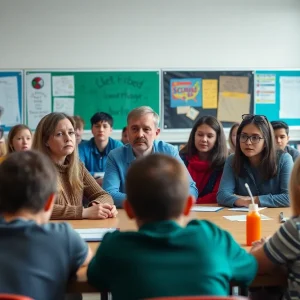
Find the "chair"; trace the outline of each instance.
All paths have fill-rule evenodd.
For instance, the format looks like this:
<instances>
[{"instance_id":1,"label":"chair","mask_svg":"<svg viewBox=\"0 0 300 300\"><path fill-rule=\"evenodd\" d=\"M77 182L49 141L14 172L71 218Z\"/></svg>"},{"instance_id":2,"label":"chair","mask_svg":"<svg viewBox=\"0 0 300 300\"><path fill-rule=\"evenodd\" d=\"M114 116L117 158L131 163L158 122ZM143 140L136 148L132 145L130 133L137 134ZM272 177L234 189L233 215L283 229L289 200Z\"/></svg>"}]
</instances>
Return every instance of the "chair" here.
<instances>
[{"instance_id":1,"label":"chair","mask_svg":"<svg viewBox=\"0 0 300 300\"><path fill-rule=\"evenodd\" d=\"M224 297L212 296L179 296L177 297L164 297L144 299L145 300L245 300L249 298L238 296L228 296Z\"/></svg>"},{"instance_id":2,"label":"chair","mask_svg":"<svg viewBox=\"0 0 300 300\"><path fill-rule=\"evenodd\" d=\"M29 297L20 295L12 294L0 294L0 300L34 300L34 299Z\"/></svg>"}]
</instances>

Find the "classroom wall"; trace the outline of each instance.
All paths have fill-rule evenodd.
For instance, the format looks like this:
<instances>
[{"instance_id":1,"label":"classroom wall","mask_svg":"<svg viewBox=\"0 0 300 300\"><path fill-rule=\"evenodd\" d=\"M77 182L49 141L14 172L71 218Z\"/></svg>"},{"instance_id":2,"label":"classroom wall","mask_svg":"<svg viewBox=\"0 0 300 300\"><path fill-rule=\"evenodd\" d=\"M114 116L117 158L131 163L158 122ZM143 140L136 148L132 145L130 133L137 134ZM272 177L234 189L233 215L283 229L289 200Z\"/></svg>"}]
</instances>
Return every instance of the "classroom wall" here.
<instances>
[{"instance_id":1,"label":"classroom wall","mask_svg":"<svg viewBox=\"0 0 300 300\"><path fill-rule=\"evenodd\" d=\"M178 69L267 69L300 68L300 33L300 0L294 0L134 0L53 0L49 1L31 0L0 0L0 68L5 69L67 68L84 69L90 68L105 69L151 69L155 68ZM176 134L168 132L167 139L176 139ZM291 131L292 137L300 139L297 131Z\"/></svg>"}]
</instances>

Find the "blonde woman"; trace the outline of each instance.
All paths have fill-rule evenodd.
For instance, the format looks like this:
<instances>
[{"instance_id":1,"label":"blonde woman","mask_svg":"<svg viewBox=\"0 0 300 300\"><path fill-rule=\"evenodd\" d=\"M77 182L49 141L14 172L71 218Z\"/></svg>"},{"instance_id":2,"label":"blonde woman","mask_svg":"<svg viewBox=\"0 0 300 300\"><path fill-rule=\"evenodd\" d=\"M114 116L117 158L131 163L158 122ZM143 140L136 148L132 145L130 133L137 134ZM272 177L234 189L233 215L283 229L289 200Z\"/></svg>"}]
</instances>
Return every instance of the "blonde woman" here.
<instances>
[{"instance_id":1,"label":"blonde woman","mask_svg":"<svg viewBox=\"0 0 300 300\"><path fill-rule=\"evenodd\" d=\"M50 113L41 119L36 129L33 144L33 149L40 151L49 156L55 164L59 177L59 183L58 181L59 191L56 200L51 218L54 219L104 219L117 216L117 212L116 208L110 195L101 188L79 160L78 158L75 133L75 126L73 118L63 113ZM89 203L89 208L84 208L82 202L83 198L87 199Z\"/></svg>"},{"instance_id":2,"label":"blonde woman","mask_svg":"<svg viewBox=\"0 0 300 300\"><path fill-rule=\"evenodd\" d=\"M17 151L26 151L31 149L32 143L32 133L28 126L27 126L23 124L20 124L13 126L9 132L8 137L7 143L8 147L8 153L11 153Z\"/></svg>"}]
</instances>

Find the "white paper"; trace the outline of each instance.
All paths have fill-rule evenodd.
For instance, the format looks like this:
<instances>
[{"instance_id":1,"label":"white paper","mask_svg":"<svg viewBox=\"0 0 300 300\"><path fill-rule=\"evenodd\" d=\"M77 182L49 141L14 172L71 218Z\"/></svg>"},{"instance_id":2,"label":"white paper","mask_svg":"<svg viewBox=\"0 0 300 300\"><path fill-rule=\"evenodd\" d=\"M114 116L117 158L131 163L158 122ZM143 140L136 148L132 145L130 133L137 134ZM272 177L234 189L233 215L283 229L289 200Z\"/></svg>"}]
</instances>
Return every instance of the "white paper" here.
<instances>
[{"instance_id":1,"label":"white paper","mask_svg":"<svg viewBox=\"0 0 300 300\"><path fill-rule=\"evenodd\" d=\"M205 206L193 206L191 210L191 211L198 212L215 212L223 209L223 207L219 207Z\"/></svg>"},{"instance_id":2,"label":"white paper","mask_svg":"<svg viewBox=\"0 0 300 300\"><path fill-rule=\"evenodd\" d=\"M56 112L62 112L70 116L73 116L74 114L74 98L54 98L53 105L53 111Z\"/></svg>"},{"instance_id":3,"label":"white paper","mask_svg":"<svg viewBox=\"0 0 300 300\"><path fill-rule=\"evenodd\" d=\"M282 76L281 78L280 76L280 106L279 117L282 118L300 118L300 77L293 77L289 76L289 77Z\"/></svg>"},{"instance_id":4,"label":"white paper","mask_svg":"<svg viewBox=\"0 0 300 300\"><path fill-rule=\"evenodd\" d=\"M179 106L175 109L177 109L177 114L187 114L189 112L190 108L190 106Z\"/></svg>"},{"instance_id":5,"label":"white paper","mask_svg":"<svg viewBox=\"0 0 300 300\"><path fill-rule=\"evenodd\" d=\"M246 220L246 215L234 215L232 216L222 216L226 219L231 220L229 221L234 221L245 222ZM261 218L262 222L264 220L270 220L272 219L266 216L261 214L261 216L260 214Z\"/></svg>"},{"instance_id":6,"label":"white paper","mask_svg":"<svg viewBox=\"0 0 300 300\"><path fill-rule=\"evenodd\" d=\"M27 87L26 85L27 93L27 108L28 124L30 128L35 129L41 118L50 113L51 111L51 73L32 73L27 75L26 79Z\"/></svg>"},{"instance_id":7,"label":"white paper","mask_svg":"<svg viewBox=\"0 0 300 300\"><path fill-rule=\"evenodd\" d=\"M247 207L237 207L228 209L230 211L235 211L248 212L249 210L249 208ZM260 207L259 206L258 211L265 209L267 207Z\"/></svg>"},{"instance_id":8,"label":"white paper","mask_svg":"<svg viewBox=\"0 0 300 300\"><path fill-rule=\"evenodd\" d=\"M74 96L74 76L54 76L52 77L53 95L54 97L59 96Z\"/></svg>"},{"instance_id":9,"label":"white paper","mask_svg":"<svg viewBox=\"0 0 300 300\"><path fill-rule=\"evenodd\" d=\"M81 237L83 239L87 241L101 241L106 233L111 232L113 232L118 229L114 228L87 228L85 229L75 229L75 230Z\"/></svg>"},{"instance_id":10,"label":"white paper","mask_svg":"<svg viewBox=\"0 0 300 300\"><path fill-rule=\"evenodd\" d=\"M19 101L18 92L18 88L17 77L13 76L15 77L0 77L0 105L4 110L3 114L1 118L1 123L5 125L6 126L13 126L20 123L21 121Z\"/></svg>"},{"instance_id":11,"label":"white paper","mask_svg":"<svg viewBox=\"0 0 300 300\"><path fill-rule=\"evenodd\" d=\"M274 104L276 101L276 75L274 74L256 74L255 79L255 102L258 104Z\"/></svg>"}]
</instances>

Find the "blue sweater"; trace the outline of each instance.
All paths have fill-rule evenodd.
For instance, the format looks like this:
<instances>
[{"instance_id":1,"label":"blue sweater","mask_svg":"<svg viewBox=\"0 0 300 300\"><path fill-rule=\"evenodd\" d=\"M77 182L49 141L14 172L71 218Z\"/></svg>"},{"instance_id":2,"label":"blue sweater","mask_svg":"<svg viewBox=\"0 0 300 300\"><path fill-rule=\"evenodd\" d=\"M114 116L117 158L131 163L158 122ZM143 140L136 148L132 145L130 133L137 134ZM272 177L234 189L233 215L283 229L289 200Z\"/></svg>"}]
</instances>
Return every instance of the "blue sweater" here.
<instances>
[{"instance_id":1,"label":"blue sweater","mask_svg":"<svg viewBox=\"0 0 300 300\"><path fill-rule=\"evenodd\" d=\"M252 167L247 163L244 165L245 177L239 177L234 174L232 167L232 162L234 154L228 157L225 164L223 173L217 196L217 202L221 205L233 207L235 202L239 198L235 195L249 196L245 187L245 183L248 183L253 196L259 196L260 207L282 207L289 206L288 184L291 171L293 167L293 160L289 153L283 153L280 157L278 164L278 170L276 176L268 180L264 180L261 178L259 170Z\"/></svg>"},{"instance_id":2,"label":"blue sweater","mask_svg":"<svg viewBox=\"0 0 300 300\"><path fill-rule=\"evenodd\" d=\"M121 147L113 150L109 153L106 168L106 170L103 182L103 189L109 193L112 197L116 206L120 208L122 207L123 200L126 198L125 184L125 180L128 169L132 163L136 158L134 155L132 147L129 143ZM177 149L173 146L169 144L162 141L157 141L155 140L153 144L153 153L161 153L172 156L176 158L183 163L180 157ZM198 191L194 182L191 177L187 170L187 174L189 178L190 186L190 194L194 196L196 200L198 196Z\"/></svg>"}]
</instances>

